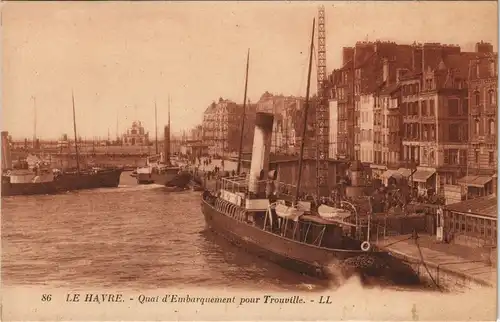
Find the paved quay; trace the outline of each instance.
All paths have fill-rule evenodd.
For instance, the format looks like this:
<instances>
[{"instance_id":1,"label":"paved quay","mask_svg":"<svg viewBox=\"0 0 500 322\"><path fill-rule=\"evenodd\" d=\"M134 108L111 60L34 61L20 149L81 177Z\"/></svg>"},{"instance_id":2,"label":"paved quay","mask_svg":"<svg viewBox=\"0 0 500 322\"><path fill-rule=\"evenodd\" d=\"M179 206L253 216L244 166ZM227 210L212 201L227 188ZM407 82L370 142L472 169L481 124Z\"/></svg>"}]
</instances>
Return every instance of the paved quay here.
<instances>
[{"instance_id":1,"label":"paved quay","mask_svg":"<svg viewBox=\"0 0 500 322\"><path fill-rule=\"evenodd\" d=\"M411 235L402 235L398 236L391 236L375 244L379 247L386 249L397 257L401 258L411 264L417 271L421 277L429 278L429 272L433 280L440 286L447 284L470 284L472 283L487 286L496 287L497 283L497 273L496 268L489 263L478 251L472 251L467 247L455 244L448 244L436 241L436 236L423 235L418 237L418 247Z\"/></svg>"}]
</instances>

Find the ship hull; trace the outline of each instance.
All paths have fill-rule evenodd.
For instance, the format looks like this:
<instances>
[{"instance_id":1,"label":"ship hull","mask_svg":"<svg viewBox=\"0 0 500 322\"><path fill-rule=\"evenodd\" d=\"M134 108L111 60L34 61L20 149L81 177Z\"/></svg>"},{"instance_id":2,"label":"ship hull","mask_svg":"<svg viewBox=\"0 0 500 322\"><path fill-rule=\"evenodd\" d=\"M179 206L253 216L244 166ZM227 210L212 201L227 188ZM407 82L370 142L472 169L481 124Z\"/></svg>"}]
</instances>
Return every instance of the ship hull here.
<instances>
[{"instance_id":1,"label":"ship hull","mask_svg":"<svg viewBox=\"0 0 500 322\"><path fill-rule=\"evenodd\" d=\"M96 173L88 174L65 174L56 180L55 180L57 191L67 191L88 189L103 188L107 188L118 187L120 181L120 177L123 170L121 169L110 169L108 170L102 170Z\"/></svg>"},{"instance_id":2,"label":"ship hull","mask_svg":"<svg viewBox=\"0 0 500 322\"><path fill-rule=\"evenodd\" d=\"M136 177L138 185L139 184L155 184L166 185L170 182L175 179L178 173L179 169L170 169L163 173L137 173L135 177Z\"/></svg>"},{"instance_id":3,"label":"ship hull","mask_svg":"<svg viewBox=\"0 0 500 322\"><path fill-rule=\"evenodd\" d=\"M110 169L108 170L102 170L96 173L84 173L80 174L66 173L59 176L54 181L41 183L11 183L2 181L2 187L1 196L29 195L52 194L63 192L77 190L101 188L116 187L119 185L122 169Z\"/></svg>"},{"instance_id":4,"label":"ship hull","mask_svg":"<svg viewBox=\"0 0 500 322\"><path fill-rule=\"evenodd\" d=\"M323 279L335 280L340 281L352 275L352 273L342 267L343 260L357 255L357 253L343 252L337 253L334 251L312 246L281 237L245 223L233 219L223 214L204 201L202 201L202 211L207 225L212 231L226 239L235 245L244 249L249 252L273 262L283 267L299 273Z\"/></svg>"},{"instance_id":5,"label":"ship hull","mask_svg":"<svg viewBox=\"0 0 500 322\"><path fill-rule=\"evenodd\" d=\"M40 183L15 183L13 184L5 182L2 182L1 191L1 195L4 196L29 195L52 194L57 193L56 185L52 182Z\"/></svg>"},{"instance_id":6,"label":"ship hull","mask_svg":"<svg viewBox=\"0 0 500 322\"><path fill-rule=\"evenodd\" d=\"M403 284L414 284L419 283L418 276L409 266L391 257L387 252L375 251L367 253L355 250L331 249L310 245L279 236L246 223L234 219L220 212L207 202L203 200L201 205L206 224L210 230L226 239L233 244L244 249L249 252L279 265L284 268L303 274L322 279L327 279L336 284L340 284L348 278L354 275L363 277L374 276L383 276L396 283ZM382 267L367 267L363 268L355 267L347 264L370 255L378 261L386 264Z\"/></svg>"}]
</instances>

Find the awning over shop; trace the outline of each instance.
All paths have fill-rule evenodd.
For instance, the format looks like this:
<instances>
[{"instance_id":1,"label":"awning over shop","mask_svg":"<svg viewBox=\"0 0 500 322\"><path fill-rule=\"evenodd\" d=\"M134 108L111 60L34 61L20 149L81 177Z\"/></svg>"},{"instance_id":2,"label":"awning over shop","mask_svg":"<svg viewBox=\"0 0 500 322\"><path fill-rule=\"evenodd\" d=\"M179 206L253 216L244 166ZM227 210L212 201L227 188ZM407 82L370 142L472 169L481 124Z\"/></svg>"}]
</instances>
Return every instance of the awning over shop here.
<instances>
[{"instance_id":1,"label":"awning over shop","mask_svg":"<svg viewBox=\"0 0 500 322\"><path fill-rule=\"evenodd\" d=\"M473 187L484 188L485 185L492 180L492 177L486 176L466 176L464 177L459 179L457 183Z\"/></svg>"},{"instance_id":2,"label":"awning over shop","mask_svg":"<svg viewBox=\"0 0 500 322\"><path fill-rule=\"evenodd\" d=\"M464 177L463 177L457 180L458 183L461 184L467 185L467 184L472 182L478 177L474 175L469 175Z\"/></svg>"},{"instance_id":3,"label":"awning over shop","mask_svg":"<svg viewBox=\"0 0 500 322\"><path fill-rule=\"evenodd\" d=\"M387 170L380 176L383 178L387 179L393 176L398 178L402 175L396 170Z\"/></svg>"},{"instance_id":4,"label":"awning over shop","mask_svg":"<svg viewBox=\"0 0 500 322\"><path fill-rule=\"evenodd\" d=\"M370 168L373 169L385 170L388 168L384 165L382 165L370 164Z\"/></svg>"},{"instance_id":5,"label":"awning over shop","mask_svg":"<svg viewBox=\"0 0 500 322\"><path fill-rule=\"evenodd\" d=\"M411 175L412 171L412 170L404 168L399 168L397 171L402 175L407 178Z\"/></svg>"},{"instance_id":6,"label":"awning over shop","mask_svg":"<svg viewBox=\"0 0 500 322\"><path fill-rule=\"evenodd\" d=\"M413 175L413 181L418 182L422 182L424 183L437 171L433 170L417 170Z\"/></svg>"}]
</instances>

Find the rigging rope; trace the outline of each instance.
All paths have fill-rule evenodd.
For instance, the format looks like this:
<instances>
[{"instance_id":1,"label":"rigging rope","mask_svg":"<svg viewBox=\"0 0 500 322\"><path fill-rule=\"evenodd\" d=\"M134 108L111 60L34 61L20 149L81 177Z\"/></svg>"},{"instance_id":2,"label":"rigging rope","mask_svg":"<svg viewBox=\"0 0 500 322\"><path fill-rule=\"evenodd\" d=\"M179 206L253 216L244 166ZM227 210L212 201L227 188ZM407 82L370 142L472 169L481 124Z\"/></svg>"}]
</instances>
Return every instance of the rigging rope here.
<instances>
[{"instance_id":1,"label":"rigging rope","mask_svg":"<svg viewBox=\"0 0 500 322\"><path fill-rule=\"evenodd\" d=\"M302 93L304 86L304 80L307 76L307 69L309 58L309 53L306 58L306 60L302 67L303 67L301 74L300 86L298 91L298 96L300 97L305 93Z\"/></svg>"},{"instance_id":2,"label":"rigging rope","mask_svg":"<svg viewBox=\"0 0 500 322\"><path fill-rule=\"evenodd\" d=\"M415 243L418 249L421 260L422 263L427 273L432 281L441 293L442 291L442 290L438 283L435 280L430 272L428 267L424 260L422 252L419 244L418 243L418 236L415 232Z\"/></svg>"},{"instance_id":3,"label":"rigging rope","mask_svg":"<svg viewBox=\"0 0 500 322\"><path fill-rule=\"evenodd\" d=\"M397 243L408 240L412 239L414 237L408 237L403 239L402 239L394 242L387 245L384 245L384 247L388 247Z\"/></svg>"}]
</instances>

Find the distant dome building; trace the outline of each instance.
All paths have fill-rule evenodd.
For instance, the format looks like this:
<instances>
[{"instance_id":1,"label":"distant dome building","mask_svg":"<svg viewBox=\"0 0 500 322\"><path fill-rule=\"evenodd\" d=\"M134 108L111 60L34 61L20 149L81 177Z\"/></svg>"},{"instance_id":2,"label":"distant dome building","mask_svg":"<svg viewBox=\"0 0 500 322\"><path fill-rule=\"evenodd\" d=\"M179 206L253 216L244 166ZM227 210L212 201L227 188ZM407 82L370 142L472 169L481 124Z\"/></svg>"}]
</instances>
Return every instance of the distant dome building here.
<instances>
[{"instance_id":1,"label":"distant dome building","mask_svg":"<svg viewBox=\"0 0 500 322\"><path fill-rule=\"evenodd\" d=\"M127 131L127 133L122 136L124 146L125 145L133 145L131 146L140 145L148 145L149 143L149 133L145 132L144 127L143 127L141 122L139 121L134 121L131 126Z\"/></svg>"}]
</instances>

